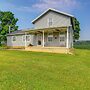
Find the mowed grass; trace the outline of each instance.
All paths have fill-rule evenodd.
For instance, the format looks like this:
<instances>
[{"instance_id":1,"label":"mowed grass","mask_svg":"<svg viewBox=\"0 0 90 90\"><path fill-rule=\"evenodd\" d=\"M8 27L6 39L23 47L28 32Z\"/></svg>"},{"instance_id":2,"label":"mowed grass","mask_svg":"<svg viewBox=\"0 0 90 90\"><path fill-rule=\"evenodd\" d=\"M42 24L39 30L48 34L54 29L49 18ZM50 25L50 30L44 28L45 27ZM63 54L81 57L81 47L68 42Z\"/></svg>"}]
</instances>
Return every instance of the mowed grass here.
<instances>
[{"instance_id":1,"label":"mowed grass","mask_svg":"<svg viewBox=\"0 0 90 90\"><path fill-rule=\"evenodd\" d=\"M79 49L75 49L75 54L73 55L59 54L41 53L37 52L17 51L1 50L0 53L0 90L90 90L90 50Z\"/></svg>"}]
</instances>

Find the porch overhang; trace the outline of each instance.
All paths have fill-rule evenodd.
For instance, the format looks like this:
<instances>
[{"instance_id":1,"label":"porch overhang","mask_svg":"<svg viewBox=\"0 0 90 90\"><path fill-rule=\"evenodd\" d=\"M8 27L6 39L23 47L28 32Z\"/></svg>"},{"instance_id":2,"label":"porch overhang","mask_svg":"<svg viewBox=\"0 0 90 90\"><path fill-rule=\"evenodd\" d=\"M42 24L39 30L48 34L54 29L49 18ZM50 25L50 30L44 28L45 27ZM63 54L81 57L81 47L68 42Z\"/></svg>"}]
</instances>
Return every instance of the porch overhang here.
<instances>
[{"instance_id":1,"label":"porch overhang","mask_svg":"<svg viewBox=\"0 0 90 90\"><path fill-rule=\"evenodd\" d=\"M27 34L28 35L31 34L32 35L36 35L41 33L42 35L42 45L44 48L45 44L45 32L46 34L49 33L59 33L59 34L63 32L66 33L67 37L66 35L67 38L66 43L67 41L66 46L68 49L69 47L69 27L67 26L63 26L65 27L52 27L40 29L34 29L26 31L25 32L25 38ZM25 42L25 47L26 45L26 40Z\"/></svg>"},{"instance_id":2,"label":"porch overhang","mask_svg":"<svg viewBox=\"0 0 90 90\"><path fill-rule=\"evenodd\" d=\"M42 33L44 30L44 33L51 32L66 32L67 30L67 26L63 27L52 27L40 29L36 29L25 31L27 34L33 34Z\"/></svg>"}]
</instances>

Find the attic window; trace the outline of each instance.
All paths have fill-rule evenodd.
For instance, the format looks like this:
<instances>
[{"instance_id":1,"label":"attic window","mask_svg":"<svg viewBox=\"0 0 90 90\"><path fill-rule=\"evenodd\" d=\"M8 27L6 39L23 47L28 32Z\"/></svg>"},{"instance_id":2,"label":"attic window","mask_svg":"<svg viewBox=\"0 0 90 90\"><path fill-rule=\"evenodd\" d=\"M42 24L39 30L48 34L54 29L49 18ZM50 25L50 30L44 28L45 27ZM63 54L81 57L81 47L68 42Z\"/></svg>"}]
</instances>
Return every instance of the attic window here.
<instances>
[{"instance_id":1,"label":"attic window","mask_svg":"<svg viewBox=\"0 0 90 90\"><path fill-rule=\"evenodd\" d=\"M48 25L51 26L52 26L53 22L52 18L49 18L48 21Z\"/></svg>"}]
</instances>

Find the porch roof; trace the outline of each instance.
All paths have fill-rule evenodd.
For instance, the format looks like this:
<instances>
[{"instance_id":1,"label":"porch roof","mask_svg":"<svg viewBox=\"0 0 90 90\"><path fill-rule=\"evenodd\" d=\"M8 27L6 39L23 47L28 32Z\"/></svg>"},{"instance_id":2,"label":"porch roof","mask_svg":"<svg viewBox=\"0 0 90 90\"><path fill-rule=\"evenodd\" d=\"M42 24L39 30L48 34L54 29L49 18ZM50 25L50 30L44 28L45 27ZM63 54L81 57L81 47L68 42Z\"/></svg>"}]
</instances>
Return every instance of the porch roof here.
<instances>
[{"instance_id":1,"label":"porch roof","mask_svg":"<svg viewBox=\"0 0 90 90\"><path fill-rule=\"evenodd\" d=\"M45 33L50 32L65 32L67 30L67 26L63 27L52 27L40 29L36 29L25 31L27 33L31 34L40 33L41 31L41 34L44 30Z\"/></svg>"},{"instance_id":2,"label":"porch roof","mask_svg":"<svg viewBox=\"0 0 90 90\"><path fill-rule=\"evenodd\" d=\"M65 32L67 30L67 26L62 26L64 27L52 27L39 29L32 29L22 30L18 30L11 33L7 34L7 36L20 35L24 35L26 33L27 34L31 34L42 33L44 30L44 33L51 32Z\"/></svg>"}]
</instances>

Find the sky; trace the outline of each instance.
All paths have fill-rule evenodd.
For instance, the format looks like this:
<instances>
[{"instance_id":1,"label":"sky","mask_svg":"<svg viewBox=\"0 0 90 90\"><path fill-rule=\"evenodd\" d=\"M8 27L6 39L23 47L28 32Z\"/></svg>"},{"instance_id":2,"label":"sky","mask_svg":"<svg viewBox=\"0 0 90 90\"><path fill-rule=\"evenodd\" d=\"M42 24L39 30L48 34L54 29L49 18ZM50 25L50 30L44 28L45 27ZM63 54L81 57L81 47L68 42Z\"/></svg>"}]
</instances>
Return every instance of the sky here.
<instances>
[{"instance_id":1,"label":"sky","mask_svg":"<svg viewBox=\"0 0 90 90\"><path fill-rule=\"evenodd\" d=\"M19 27L19 29L33 28L33 24L30 22L43 12L49 8L53 8L64 12L69 13L73 15L79 20L80 24L81 31L80 34L80 40L90 40L90 19L89 21L90 17L90 0L0 0L0 10L3 11L10 11L14 13L16 19L17 18L20 20L17 23L17 24Z\"/></svg>"}]
</instances>

